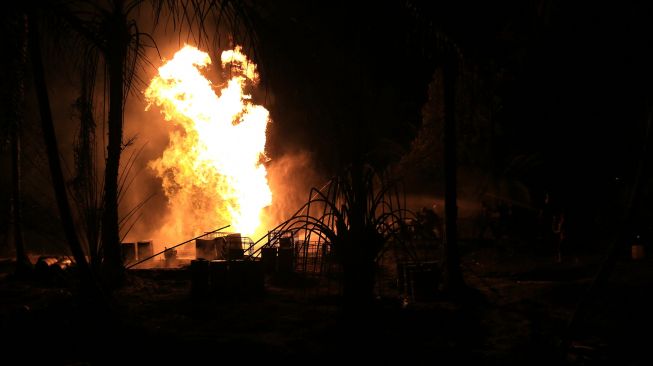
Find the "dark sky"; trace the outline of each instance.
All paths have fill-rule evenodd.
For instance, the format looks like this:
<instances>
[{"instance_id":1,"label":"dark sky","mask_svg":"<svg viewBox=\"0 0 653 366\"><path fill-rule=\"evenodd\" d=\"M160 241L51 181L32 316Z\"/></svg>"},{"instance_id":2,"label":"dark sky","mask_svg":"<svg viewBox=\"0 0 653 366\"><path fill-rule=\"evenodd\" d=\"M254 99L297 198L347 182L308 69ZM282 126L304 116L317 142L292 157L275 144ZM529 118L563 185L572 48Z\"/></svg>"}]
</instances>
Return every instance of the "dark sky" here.
<instances>
[{"instance_id":1,"label":"dark sky","mask_svg":"<svg viewBox=\"0 0 653 366\"><path fill-rule=\"evenodd\" d=\"M254 10L251 14L258 35L257 62L262 69L262 81L268 92L266 104L273 118L268 147L273 158L289 152L307 150L313 153L313 163L318 170L331 173L347 160L352 146L365 150L381 150L390 155L407 151L422 122L421 110L428 99L428 86L442 58L433 35L440 32L459 46L466 64L476 69L486 91L500 106L491 119L503 131L497 138L496 162L499 166L508 164L516 155L539 155L545 164L529 179L539 189L554 189L582 204L601 205L618 178L627 185L633 182L642 147L646 121L651 112L653 5L642 2L608 1L581 2L536 0L456 1L325 2L280 0L245 2ZM70 108L68 104L52 108Z\"/></svg>"},{"instance_id":2,"label":"dark sky","mask_svg":"<svg viewBox=\"0 0 653 366\"><path fill-rule=\"evenodd\" d=\"M619 1L607 2L530 1L470 2L399 1L363 7L334 2L309 4L297 1L283 1L272 5L260 5L262 51L270 70L268 80L279 100L277 132L285 138L275 140L285 146L299 144L317 149L326 141L327 146L334 144L333 123L359 123L350 118L353 110L347 103L361 104L364 117L377 107L382 117L392 116L381 134L403 144L413 136L420 123L419 111L426 99L426 88L440 59L427 29L436 29L454 41L460 48L466 63L477 68L501 106L494 119L502 128L499 156L503 161L520 154L540 154L547 164L537 177L569 195L587 194L589 199L605 190L616 177L632 181L643 141L645 123L651 107L653 13L651 5Z\"/></svg>"}]
</instances>

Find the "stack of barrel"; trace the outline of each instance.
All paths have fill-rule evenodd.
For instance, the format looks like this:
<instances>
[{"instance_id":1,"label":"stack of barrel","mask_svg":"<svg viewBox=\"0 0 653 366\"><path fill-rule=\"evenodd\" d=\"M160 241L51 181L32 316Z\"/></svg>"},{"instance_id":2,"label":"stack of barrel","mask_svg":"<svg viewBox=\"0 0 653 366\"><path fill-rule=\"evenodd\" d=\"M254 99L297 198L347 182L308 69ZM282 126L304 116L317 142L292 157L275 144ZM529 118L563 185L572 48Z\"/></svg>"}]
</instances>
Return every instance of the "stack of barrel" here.
<instances>
[{"instance_id":1,"label":"stack of barrel","mask_svg":"<svg viewBox=\"0 0 653 366\"><path fill-rule=\"evenodd\" d=\"M147 241L129 242L125 242L121 243L121 249L123 264L127 265L146 258L153 256L153 251L152 240Z\"/></svg>"},{"instance_id":2,"label":"stack of barrel","mask_svg":"<svg viewBox=\"0 0 653 366\"><path fill-rule=\"evenodd\" d=\"M274 273L285 275L293 273L295 268L295 255L292 237L281 237L278 242L278 246L272 246L261 248L261 260L265 273L269 274Z\"/></svg>"},{"instance_id":3,"label":"stack of barrel","mask_svg":"<svg viewBox=\"0 0 653 366\"><path fill-rule=\"evenodd\" d=\"M261 296L264 290L264 279L260 261L251 258L245 259L240 234L233 234L229 236L210 239L196 239L196 259L191 261L191 294L196 297L203 297L210 295L219 299L236 298L248 298Z\"/></svg>"}]
</instances>

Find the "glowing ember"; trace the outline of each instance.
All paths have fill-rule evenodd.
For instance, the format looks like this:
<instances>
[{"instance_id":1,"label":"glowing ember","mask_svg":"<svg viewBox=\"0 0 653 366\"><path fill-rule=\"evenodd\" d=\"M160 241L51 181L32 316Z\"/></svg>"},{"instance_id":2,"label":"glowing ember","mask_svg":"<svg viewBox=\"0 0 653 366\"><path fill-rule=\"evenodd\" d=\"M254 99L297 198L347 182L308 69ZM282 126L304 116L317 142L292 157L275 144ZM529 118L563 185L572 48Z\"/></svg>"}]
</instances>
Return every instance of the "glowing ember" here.
<instances>
[{"instance_id":1,"label":"glowing ember","mask_svg":"<svg viewBox=\"0 0 653 366\"><path fill-rule=\"evenodd\" d=\"M159 69L159 74L153 78L145 93L149 108L153 104L159 106L167 121L171 121L178 127L169 134L169 143L161 158L149 163L162 180L163 187L175 219L174 225L185 230L184 235L191 235L228 224L235 230L247 236L253 236L260 224L261 209L271 204L271 193L266 176L264 151L269 113L263 106L252 104L250 95L245 94L243 89L256 84L258 77L255 65L241 53L240 47L222 53L222 66L230 65L231 80L216 94L214 85L200 72L212 62L209 55L187 44Z\"/></svg>"}]
</instances>

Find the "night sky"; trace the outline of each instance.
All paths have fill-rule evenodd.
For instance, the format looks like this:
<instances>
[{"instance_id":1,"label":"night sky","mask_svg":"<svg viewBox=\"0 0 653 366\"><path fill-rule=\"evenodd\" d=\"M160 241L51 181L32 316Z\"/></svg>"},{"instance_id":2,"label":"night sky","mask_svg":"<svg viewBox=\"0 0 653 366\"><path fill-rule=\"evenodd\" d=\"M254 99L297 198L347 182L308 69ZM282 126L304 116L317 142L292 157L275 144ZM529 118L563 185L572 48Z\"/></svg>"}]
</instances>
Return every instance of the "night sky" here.
<instances>
[{"instance_id":1,"label":"night sky","mask_svg":"<svg viewBox=\"0 0 653 366\"><path fill-rule=\"evenodd\" d=\"M382 131L373 129L370 135L381 134L407 150L422 123L419 111L428 98L427 87L442 59L436 48L433 33L441 32L458 45L465 63L474 69L494 104L492 119L497 130L493 163L500 172L517 156L534 156L542 163L521 177L538 196L551 191L567 204L583 206L592 210L602 206L625 185L632 185L642 153L646 123L651 110L651 58L653 15L652 6L627 2L575 3L556 1L506 1L478 4L474 2L402 2L364 7L333 3L318 5L285 1L273 6L264 6L260 21L263 25L261 54L270 71L268 82L280 102L272 112L277 122L276 132L284 137L273 142L273 150L306 145L331 161L330 150L340 137L333 125L373 120ZM477 103L476 108L488 107Z\"/></svg>"},{"instance_id":2,"label":"night sky","mask_svg":"<svg viewBox=\"0 0 653 366\"><path fill-rule=\"evenodd\" d=\"M312 167L325 179L346 166L353 155L362 154L381 165L399 161L412 150L416 135L432 133L424 128L424 108L430 105L441 109L441 95L429 95L430 85L441 86L436 75L444 57L436 39L444 37L459 48L465 72L473 71L475 87L461 86L458 98L459 147L484 158L474 166L490 176L519 180L529 188L532 206L542 205L544 192L552 192L561 205L580 208L579 216L607 207L613 211L633 184L644 147L645 129L651 110L653 6L634 2L571 3L564 1L515 1L483 2L397 1L381 3L315 2L287 0L271 2L245 2L256 39L248 48L260 66L263 90L256 96L270 109L273 122L269 129L268 154L273 160L298 152L310 152ZM58 73L59 65L69 63L63 55L49 70L54 113L65 118L58 122L64 153L70 140L70 103L56 98L76 95L66 79L75 74ZM413 171L422 185L414 189L441 194L441 161L435 159L425 171ZM170 53L170 30L154 34L163 54ZM470 122L478 137L469 141L463 136L474 113L485 122ZM35 108L27 108L26 128L37 123ZM142 110L142 99L129 100L128 110ZM650 182L647 159L640 181ZM637 200L645 218L647 195ZM28 82L27 104L35 102ZM513 171L523 161L532 162ZM469 163L459 156L461 167Z\"/></svg>"}]
</instances>

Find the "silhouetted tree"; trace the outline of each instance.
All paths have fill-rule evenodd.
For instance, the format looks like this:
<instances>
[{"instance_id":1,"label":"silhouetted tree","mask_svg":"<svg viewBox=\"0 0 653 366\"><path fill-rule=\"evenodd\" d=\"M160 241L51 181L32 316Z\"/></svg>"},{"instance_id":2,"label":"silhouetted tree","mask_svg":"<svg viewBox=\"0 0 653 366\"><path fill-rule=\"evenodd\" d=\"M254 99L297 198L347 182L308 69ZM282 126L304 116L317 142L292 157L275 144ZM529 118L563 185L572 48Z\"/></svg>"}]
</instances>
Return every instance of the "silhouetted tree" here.
<instances>
[{"instance_id":1,"label":"silhouetted tree","mask_svg":"<svg viewBox=\"0 0 653 366\"><path fill-rule=\"evenodd\" d=\"M95 285L94 277L89 267L76 231L75 224L68 200L67 192L59 158L59 151L45 78L40 46L38 21L33 8L28 15L29 27L28 36L29 53L37 96L46 151L55 194L65 235L80 272L83 280Z\"/></svg>"},{"instance_id":2,"label":"silhouetted tree","mask_svg":"<svg viewBox=\"0 0 653 366\"><path fill-rule=\"evenodd\" d=\"M27 54L27 18L20 12L12 9L3 18L4 34L8 37L9 54L15 55L8 60L9 64L6 71L8 88L6 103L6 122L11 152L11 227L16 254L16 273L22 275L30 269L31 263L26 253L23 236L21 212L22 199L21 188L21 127L23 123L23 112L25 96L25 82Z\"/></svg>"},{"instance_id":3,"label":"silhouetted tree","mask_svg":"<svg viewBox=\"0 0 653 366\"><path fill-rule=\"evenodd\" d=\"M458 73L458 65L459 59L456 53L445 54L444 71L444 136L443 141L444 147L445 213L444 257L443 286L445 291L457 291L465 286L460 266L457 237L457 164L456 114L455 110L456 80ZM451 51L457 51L454 47Z\"/></svg>"},{"instance_id":4,"label":"silhouetted tree","mask_svg":"<svg viewBox=\"0 0 653 366\"><path fill-rule=\"evenodd\" d=\"M406 216L407 212L403 206L401 192L396 180L391 179L387 171L379 172L370 165L359 162L345 169L321 189L311 188L309 200L289 219L272 230L277 236L268 239L271 245L280 235L289 233L294 237L300 237L303 233L306 241L317 240L324 245L330 245L335 259L342 269L342 283L344 306L346 311L359 315L361 310L366 310L373 303L377 267L379 259L390 242L402 247L405 239L402 234L405 230Z\"/></svg>"},{"instance_id":5,"label":"silhouetted tree","mask_svg":"<svg viewBox=\"0 0 653 366\"><path fill-rule=\"evenodd\" d=\"M118 185L120 161L120 157L123 147L123 134L125 95L125 91L129 89L134 71L130 66L128 57L135 58L141 46L138 41L138 33L134 23L128 19L128 10L124 1L116 0L100 23L103 37L94 41L102 44L101 48L108 70L109 94L108 138L104 180L104 209L102 219L102 243L105 274L111 282L121 283L121 278L123 267L121 256L118 211Z\"/></svg>"},{"instance_id":6,"label":"silhouetted tree","mask_svg":"<svg viewBox=\"0 0 653 366\"><path fill-rule=\"evenodd\" d=\"M74 106L79 115L80 125L74 148L75 174L72 182L73 194L78 212L78 219L83 228L91 264L94 269L98 268L101 262L101 258L99 254L101 219L101 208L99 183L96 175L97 165L96 154L97 150L96 139L96 124L94 114L94 88L97 76L99 57L96 50L90 47L85 50L81 66L81 76L80 95L75 102Z\"/></svg>"}]
</instances>

